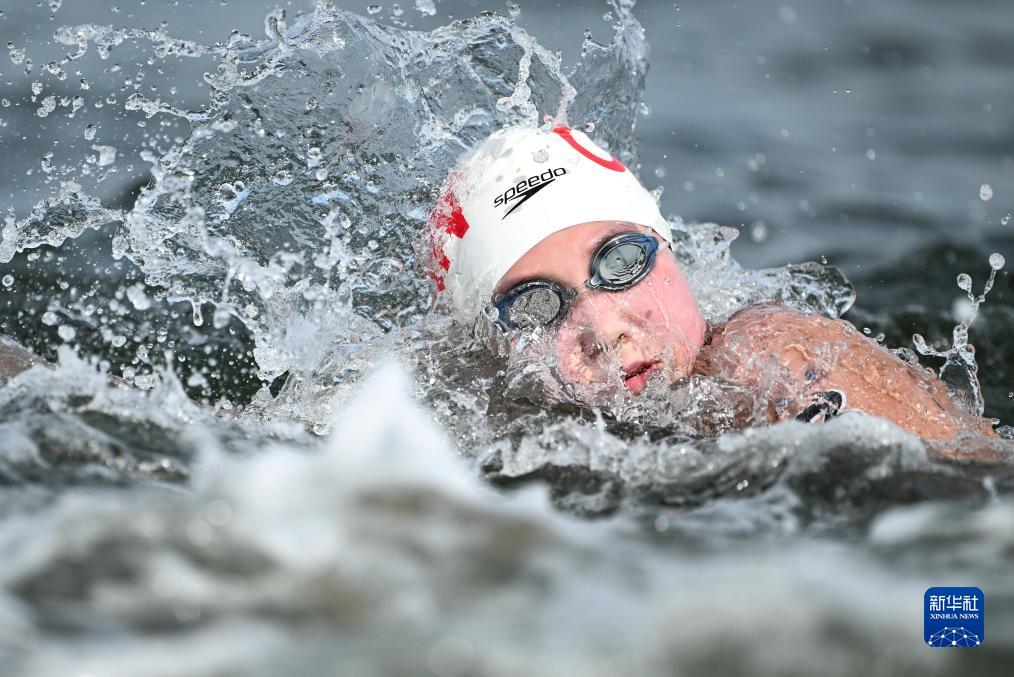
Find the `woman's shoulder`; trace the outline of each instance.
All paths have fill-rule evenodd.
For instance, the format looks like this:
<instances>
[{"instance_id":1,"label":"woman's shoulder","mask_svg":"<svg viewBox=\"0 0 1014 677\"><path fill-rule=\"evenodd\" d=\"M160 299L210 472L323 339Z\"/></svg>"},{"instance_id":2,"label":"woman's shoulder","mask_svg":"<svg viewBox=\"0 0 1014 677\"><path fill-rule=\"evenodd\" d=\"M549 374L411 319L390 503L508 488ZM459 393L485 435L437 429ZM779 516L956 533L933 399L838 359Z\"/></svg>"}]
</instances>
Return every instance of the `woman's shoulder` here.
<instances>
[{"instance_id":1,"label":"woman's shoulder","mask_svg":"<svg viewBox=\"0 0 1014 677\"><path fill-rule=\"evenodd\" d=\"M849 322L778 304L766 303L747 307L734 314L724 323L713 328L698 361L699 373L723 376L739 382L754 383L767 380L776 374L778 379L786 382L797 381L810 384L815 380L814 375L826 372L833 366L844 361L855 361L857 368L889 355L885 348L866 336Z\"/></svg>"},{"instance_id":2,"label":"woman's shoulder","mask_svg":"<svg viewBox=\"0 0 1014 677\"><path fill-rule=\"evenodd\" d=\"M850 323L844 320L829 318L820 314L773 303L762 303L741 309L728 318L724 323L710 327L707 344L714 347L740 343L749 343L753 354L777 351L793 344L836 341L870 341Z\"/></svg>"},{"instance_id":3,"label":"woman's shoulder","mask_svg":"<svg viewBox=\"0 0 1014 677\"><path fill-rule=\"evenodd\" d=\"M752 326L762 324L770 325L774 328L785 326L794 328L807 327L836 328L849 333L856 331L855 326L844 320L830 318L813 311L804 310L776 303L767 302L756 304L740 309L728 318L719 328L727 331L731 328L738 328L748 325Z\"/></svg>"}]
</instances>

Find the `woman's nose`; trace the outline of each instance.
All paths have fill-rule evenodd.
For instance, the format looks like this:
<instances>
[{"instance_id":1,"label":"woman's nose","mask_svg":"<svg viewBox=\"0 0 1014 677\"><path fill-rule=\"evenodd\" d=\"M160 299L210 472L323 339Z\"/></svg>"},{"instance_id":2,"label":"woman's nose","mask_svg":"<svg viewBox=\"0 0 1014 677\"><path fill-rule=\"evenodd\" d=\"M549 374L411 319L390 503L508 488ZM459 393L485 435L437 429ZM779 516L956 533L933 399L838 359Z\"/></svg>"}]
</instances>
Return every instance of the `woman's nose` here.
<instances>
[{"instance_id":1,"label":"woman's nose","mask_svg":"<svg viewBox=\"0 0 1014 677\"><path fill-rule=\"evenodd\" d=\"M595 360L606 350L611 348L615 351L619 350L625 341L630 337L626 331L614 332L612 336L608 334L604 335L597 331L591 328L582 328L578 336L578 344L583 355L590 360Z\"/></svg>"},{"instance_id":2,"label":"woman's nose","mask_svg":"<svg viewBox=\"0 0 1014 677\"><path fill-rule=\"evenodd\" d=\"M630 337L634 329L622 299L623 293L609 292L593 292L577 299L567 323L573 322L578 332L578 340L584 354L588 357L594 359L606 349L619 350Z\"/></svg>"}]
</instances>

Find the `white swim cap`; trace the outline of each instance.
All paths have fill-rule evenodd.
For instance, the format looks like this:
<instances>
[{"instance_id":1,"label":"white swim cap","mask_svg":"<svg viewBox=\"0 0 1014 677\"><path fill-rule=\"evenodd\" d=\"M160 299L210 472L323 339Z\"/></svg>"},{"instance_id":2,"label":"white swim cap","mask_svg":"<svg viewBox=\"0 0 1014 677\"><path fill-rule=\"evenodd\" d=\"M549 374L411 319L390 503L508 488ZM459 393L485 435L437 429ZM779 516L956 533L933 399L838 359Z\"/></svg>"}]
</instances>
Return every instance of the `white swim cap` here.
<instances>
[{"instance_id":1,"label":"white swim cap","mask_svg":"<svg viewBox=\"0 0 1014 677\"><path fill-rule=\"evenodd\" d=\"M500 278L527 252L549 235L575 225L592 221L626 221L650 227L671 244L671 228L661 214L654 198L621 162L592 142L583 132L557 126L551 133L529 128L505 128L494 133L463 160L444 185L441 198L429 218L430 242L438 291L449 293L459 319L471 321L488 302Z\"/></svg>"}]
</instances>

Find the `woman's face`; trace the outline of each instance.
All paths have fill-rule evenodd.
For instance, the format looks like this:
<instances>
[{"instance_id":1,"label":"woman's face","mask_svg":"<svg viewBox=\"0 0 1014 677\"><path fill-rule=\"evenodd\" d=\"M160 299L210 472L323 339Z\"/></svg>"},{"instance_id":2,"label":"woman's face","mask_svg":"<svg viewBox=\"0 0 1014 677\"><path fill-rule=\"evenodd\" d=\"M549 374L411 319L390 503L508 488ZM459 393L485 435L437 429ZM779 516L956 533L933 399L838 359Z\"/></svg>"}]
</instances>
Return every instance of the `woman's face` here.
<instances>
[{"instance_id":1,"label":"woman's face","mask_svg":"<svg viewBox=\"0 0 1014 677\"><path fill-rule=\"evenodd\" d=\"M591 386L598 389L620 383L633 394L640 394L650 378L663 378L670 383L688 374L704 340L705 324L693 295L674 256L664 240L648 228L625 222L598 221L579 224L550 235L529 251L502 277L494 294L503 293L518 283L535 279L549 279L569 288L581 287L589 277L589 264L601 242L621 232L647 232L655 235L660 244L653 268L643 280L623 291L583 290L572 303L564 320L548 332L549 350L555 354L556 370L560 378L574 386ZM513 338L512 348L518 345L518 338Z\"/></svg>"}]
</instances>

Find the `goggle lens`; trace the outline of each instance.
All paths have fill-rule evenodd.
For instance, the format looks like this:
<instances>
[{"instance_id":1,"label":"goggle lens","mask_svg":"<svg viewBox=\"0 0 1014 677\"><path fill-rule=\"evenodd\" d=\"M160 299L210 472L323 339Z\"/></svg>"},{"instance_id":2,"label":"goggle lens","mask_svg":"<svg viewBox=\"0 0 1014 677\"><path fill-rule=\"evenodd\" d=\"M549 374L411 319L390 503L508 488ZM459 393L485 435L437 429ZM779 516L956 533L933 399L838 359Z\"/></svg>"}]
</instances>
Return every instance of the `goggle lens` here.
<instances>
[{"instance_id":1,"label":"goggle lens","mask_svg":"<svg viewBox=\"0 0 1014 677\"><path fill-rule=\"evenodd\" d=\"M537 286L525 290L516 296L507 308L506 319L509 324L518 328L530 328L550 324L559 315L563 305L563 301L557 291L549 287Z\"/></svg>"},{"instance_id":2,"label":"goggle lens","mask_svg":"<svg viewBox=\"0 0 1014 677\"><path fill-rule=\"evenodd\" d=\"M659 242L651 235L635 232L627 232L612 237L597 250L590 264L590 277L585 283L584 288L611 291L620 291L632 287L647 275L653 266ZM575 290L566 289L554 282L546 280L533 280L517 285L495 299L493 305L496 322L506 329L526 329L549 325L566 314L570 302L576 295Z\"/></svg>"},{"instance_id":3,"label":"goggle lens","mask_svg":"<svg viewBox=\"0 0 1014 677\"><path fill-rule=\"evenodd\" d=\"M594 274L604 283L610 285L625 285L637 280L639 276L646 272L648 253L641 243L623 242L612 246L602 252L602 257L595 269Z\"/></svg>"}]
</instances>

